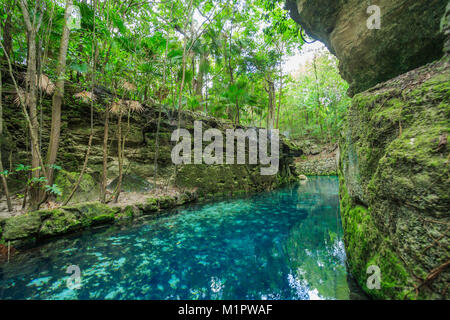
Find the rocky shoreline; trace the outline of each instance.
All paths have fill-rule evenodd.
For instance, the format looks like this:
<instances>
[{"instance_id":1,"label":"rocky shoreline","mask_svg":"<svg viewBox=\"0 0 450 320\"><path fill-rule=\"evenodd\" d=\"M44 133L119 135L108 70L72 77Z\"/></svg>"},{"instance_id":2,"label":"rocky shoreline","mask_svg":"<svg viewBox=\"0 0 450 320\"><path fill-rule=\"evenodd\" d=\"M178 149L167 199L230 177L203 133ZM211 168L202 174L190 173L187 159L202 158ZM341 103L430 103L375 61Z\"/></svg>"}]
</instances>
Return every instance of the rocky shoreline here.
<instances>
[{"instance_id":1,"label":"rocky shoreline","mask_svg":"<svg viewBox=\"0 0 450 320\"><path fill-rule=\"evenodd\" d=\"M337 175L338 163L338 148L336 144L332 145L326 144L322 145L309 142L307 145L302 144L300 148L306 152L302 156L295 159L295 171L298 176L302 175L309 176L333 176Z\"/></svg>"},{"instance_id":2,"label":"rocky shoreline","mask_svg":"<svg viewBox=\"0 0 450 320\"><path fill-rule=\"evenodd\" d=\"M0 220L0 245L5 247L10 246L15 251L33 247L46 240L53 238L88 229L95 226L119 223L126 223L132 220L143 216L158 215L163 210L169 209L189 203L197 201L199 196L194 192L184 192L174 196L148 197L143 199L143 201L132 205L113 205L103 204L97 201L81 203L73 205L64 206L54 209L46 209L30 212L5 219ZM8 258L1 254L4 250L0 250L0 259Z\"/></svg>"}]
</instances>

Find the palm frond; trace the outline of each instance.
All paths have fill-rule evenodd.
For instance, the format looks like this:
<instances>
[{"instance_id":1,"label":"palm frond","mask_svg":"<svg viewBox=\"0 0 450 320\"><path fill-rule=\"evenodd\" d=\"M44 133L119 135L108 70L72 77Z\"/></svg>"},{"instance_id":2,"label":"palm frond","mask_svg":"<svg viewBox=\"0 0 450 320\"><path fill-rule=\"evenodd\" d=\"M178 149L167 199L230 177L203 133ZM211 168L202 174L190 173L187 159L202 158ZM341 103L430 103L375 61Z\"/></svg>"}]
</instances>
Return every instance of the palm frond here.
<instances>
[{"instance_id":1,"label":"palm frond","mask_svg":"<svg viewBox=\"0 0 450 320\"><path fill-rule=\"evenodd\" d=\"M52 95L55 89L55 85L47 75L43 74L42 74L38 77L36 74L36 83L40 84L39 85L39 89L49 95ZM25 76L26 81L29 82L29 77L27 73Z\"/></svg>"},{"instance_id":2,"label":"palm frond","mask_svg":"<svg viewBox=\"0 0 450 320\"><path fill-rule=\"evenodd\" d=\"M136 90L136 86L132 83L126 81L122 83L122 88L128 91L134 91Z\"/></svg>"},{"instance_id":3,"label":"palm frond","mask_svg":"<svg viewBox=\"0 0 450 320\"><path fill-rule=\"evenodd\" d=\"M76 98L77 98L81 99L84 103L88 103L91 101L95 101L96 99L96 95L90 92L86 91L82 91L82 92L77 93L73 96Z\"/></svg>"}]
</instances>

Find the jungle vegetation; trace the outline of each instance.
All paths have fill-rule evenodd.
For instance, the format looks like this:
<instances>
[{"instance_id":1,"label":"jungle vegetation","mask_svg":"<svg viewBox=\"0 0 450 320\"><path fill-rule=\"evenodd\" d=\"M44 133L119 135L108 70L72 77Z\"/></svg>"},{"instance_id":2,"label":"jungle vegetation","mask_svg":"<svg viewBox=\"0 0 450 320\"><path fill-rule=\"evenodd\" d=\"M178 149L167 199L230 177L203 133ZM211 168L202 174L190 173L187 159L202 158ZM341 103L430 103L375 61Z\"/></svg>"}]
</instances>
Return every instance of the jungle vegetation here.
<instances>
[{"instance_id":1,"label":"jungle vegetation","mask_svg":"<svg viewBox=\"0 0 450 320\"><path fill-rule=\"evenodd\" d=\"M127 117L132 113L139 113L149 105L157 106L160 114L168 110L190 110L229 121L235 125L275 128L295 139L308 136L325 141L333 141L337 137L349 99L346 95L347 85L338 75L336 59L324 51L318 52L295 73L285 72L283 67L289 57L299 53L307 38L300 26L291 19L281 0L172 0L166 1L125 0L0 0L1 73L0 92L14 92L17 115L27 122L30 140L30 162L18 165L13 172L7 171L0 160L2 190L8 200L8 175L22 173L29 183L27 204L34 210L60 191L54 182L55 172L63 165L57 162L60 141L62 109L68 84L79 87L78 98L89 102L91 110L91 129L93 110L102 112L104 124L103 168L101 202L117 201L119 197L126 136ZM107 158L110 135L117 136L120 173L119 185L111 200L106 197ZM95 91L103 87L113 93L109 105L97 103ZM51 123L42 123L42 98L51 99ZM91 130L87 151L78 184L86 171L93 135ZM43 127L50 127L49 141L42 141L40 133ZM0 98L0 138L3 133L3 104ZM116 132L111 132L109 125L112 120L118 124ZM24 81L20 81L20 74L24 74Z\"/></svg>"}]
</instances>

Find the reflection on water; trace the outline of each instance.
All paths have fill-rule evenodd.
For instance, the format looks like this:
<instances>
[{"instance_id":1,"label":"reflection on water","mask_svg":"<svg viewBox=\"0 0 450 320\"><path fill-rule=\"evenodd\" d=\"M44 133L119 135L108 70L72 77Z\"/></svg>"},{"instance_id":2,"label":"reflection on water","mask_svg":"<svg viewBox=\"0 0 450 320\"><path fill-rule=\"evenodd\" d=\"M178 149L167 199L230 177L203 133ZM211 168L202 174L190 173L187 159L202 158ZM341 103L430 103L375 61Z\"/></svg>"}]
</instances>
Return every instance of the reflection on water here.
<instances>
[{"instance_id":1,"label":"reflection on water","mask_svg":"<svg viewBox=\"0 0 450 320\"><path fill-rule=\"evenodd\" d=\"M318 177L311 179L305 184L245 198L222 201L179 209L175 213L151 220L143 221L138 225L122 228L115 226L54 241L21 256L8 264L0 265L0 299L348 299L351 295L347 278L341 223L339 219L338 183L336 178ZM81 270L81 287L78 291L67 288L67 268L71 265L78 265Z\"/></svg>"}]
</instances>

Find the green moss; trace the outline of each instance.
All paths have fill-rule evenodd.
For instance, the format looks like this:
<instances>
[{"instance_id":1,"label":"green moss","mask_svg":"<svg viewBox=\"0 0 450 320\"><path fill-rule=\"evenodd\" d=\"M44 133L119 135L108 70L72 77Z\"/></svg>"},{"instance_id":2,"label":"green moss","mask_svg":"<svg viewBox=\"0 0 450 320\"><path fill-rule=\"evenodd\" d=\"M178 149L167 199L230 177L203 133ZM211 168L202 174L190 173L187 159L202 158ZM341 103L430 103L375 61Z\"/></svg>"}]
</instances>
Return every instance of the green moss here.
<instances>
[{"instance_id":1,"label":"green moss","mask_svg":"<svg viewBox=\"0 0 450 320\"><path fill-rule=\"evenodd\" d=\"M450 86L449 67L441 60L355 96L348 111L344 134L340 142L340 164L339 168L341 211L348 262L352 273L366 292L375 298L388 299L418 298L423 299L445 298L446 279L441 274L428 285L421 288L417 298L414 289L428 273L443 263L448 255L448 247L445 242L425 250L434 239L446 233L445 223L425 224L426 220L438 221L447 217L450 198L448 191L450 187L448 160L449 156L449 146L440 144L440 140L450 133ZM366 287L367 269L372 264L381 268L381 290L370 290Z\"/></svg>"},{"instance_id":2,"label":"green moss","mask_svg":"<svg viewBox=\"0 0 450 320\"><path fill-rule=\"evenodd\" d=\"M341 177L340 182L341 213L344 231L348 259L350 268L352 273L356 278L363 289L373 297L381 299L403 299L411 287L410 279L410 275L394 250L388 238L383 238L382 232L379 231L371 214L371 210L363 206L354 204L347 192L345 184ZM381 272L381 289L369 289L367 286L367 270L370 265L375 265L379 267Z\"/></svg>"},{"instance_id":3,"label":"green moss","mask_svg":"<svg viewBox=\"0 0 450 320\"><path fill-rule=\"evenodd\" d=\"M173 208L176 204L176 198L169 196L158 197L158 204L160 209L162 209Z\"/></svg>"},{"instance_id":4,"label":"green moss","mask_svg":"<svg viewBox=\"0 0 450 320\"><path fill-rule=\"evenodd\" d=\"M98 198L98 191L97 185L95 181L90 174L84 174L81 182L78 188L71 201L76 202L87 201L91 201ZM77 172L71 172L64 170L60 170L57 174L55 180L55 184L61 189L62 195L57 197L57 201L61 202L65 201L72 191L75 185L78 180L80 174Z\"/></svg>"},{"instance_id":5,"label":"green moss","mask_svg":"<svg viewBox=\"0 0 450 320\"><path fill-rule=\"evenodd\" d=\"M37 212L30 212L25 214L17 216L11 217L5 220L4 228L3 237L6 241L13 240L22 239L34 236L38 233L41 222L40 214Z\"/></svg>"},{"instance_id":6,"label":"green moss","mask_svg":"<svg viewBox=\"0 0 450 320\"><path fill-rule=\"evenodd\" d=\"M79 212L81 222L84 227L92 225L113 222L115 218L115 214L121 209L117 208L112 208L106 205L99 202L87 202L72 206L64 207L62 208L69 211L75 211Z\"/></svg>"},{"instance_id":7,"label":"green moss","mask_svg":"<svg viewBox=\"0 0 450 320\"><path fill-rule=\"evenodd\" d=\"M39 231L39 236L44 237L54 236L64 234L81 228L82 224L77 215L73 212L59 209L53 210L44 210L39 212L41 216L45 218L43 222Z\"/></svg>"},{"instance_id":8,"label":"green moss","mask_svg":"<svg viewBox=\"0 0 450 320\"><path fill-rule=\"evenodd\" d=\"M147 213L155 212L159 210L158 198L147 198L145 202L142 207L142 210Z\"/></svg>"},{"instance_id":9,"label":"green moss","mask_svg":"<svg viewBox=\"0 0 450 320\"><path fill-rule=\"evenodd\" d=\"M127 205L123 212L123 214L124 216L131 219L132 218L134 217L134 210L133 206Z\"/></svg>"}]
</instances>

